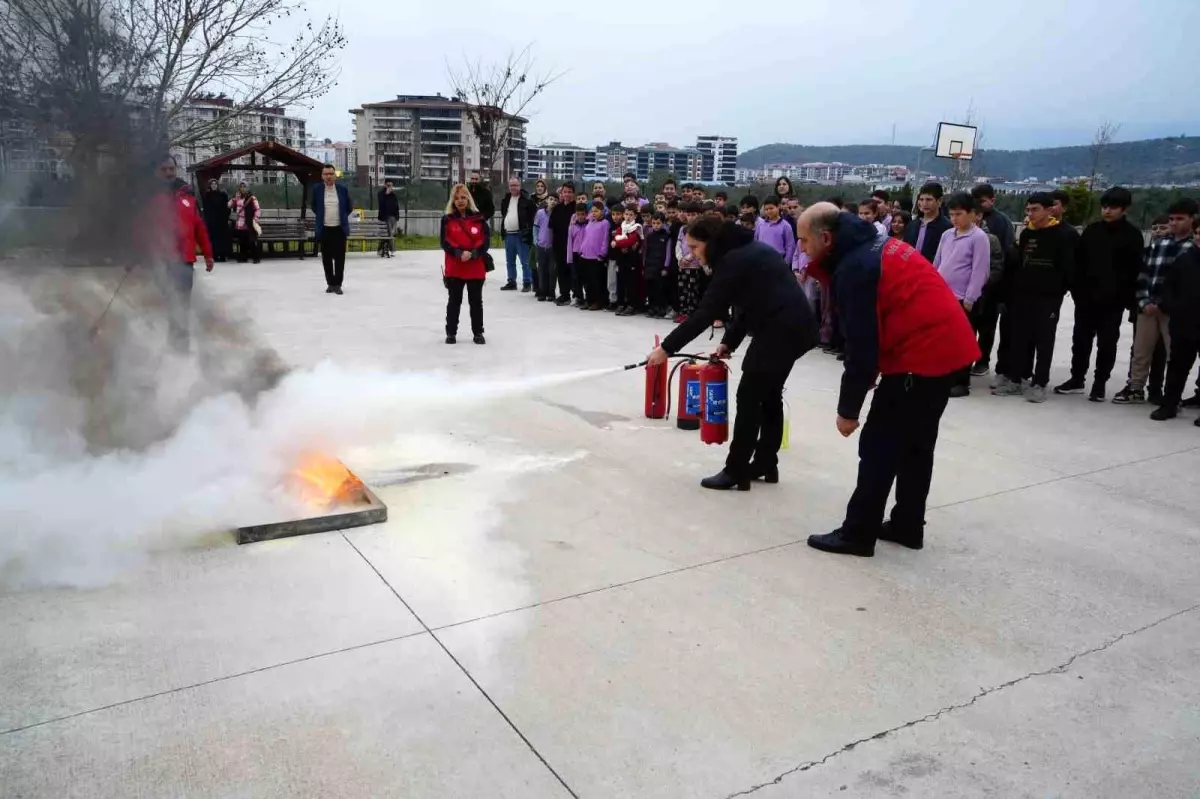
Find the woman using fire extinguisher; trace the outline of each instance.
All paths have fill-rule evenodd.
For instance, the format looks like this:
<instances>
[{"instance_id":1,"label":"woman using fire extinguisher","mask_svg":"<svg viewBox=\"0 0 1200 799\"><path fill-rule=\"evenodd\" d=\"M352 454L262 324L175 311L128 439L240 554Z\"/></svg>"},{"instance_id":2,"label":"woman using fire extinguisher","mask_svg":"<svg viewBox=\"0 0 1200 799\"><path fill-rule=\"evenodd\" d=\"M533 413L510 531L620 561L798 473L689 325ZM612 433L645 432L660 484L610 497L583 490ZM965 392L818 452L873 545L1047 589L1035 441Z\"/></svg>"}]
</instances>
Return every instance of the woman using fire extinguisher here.
<instances>
[{"instance_id":1,"label":"woman using fire extinguisher","mask_svg":"<svg viewBox=\"0 0 1200 799\"><path fill-rule=\"evenodd\" d=\"M466 185L458 184L453 187L441 224L440 240L444 254L443 282L449 292L446 317L446 344L455 344L464 289L467 293L474 344L485 345L482 302L483 283L490 265L488 250L490 242L490 227L479 211Z\"/></svg>"},{"instance_id":2,"label":"woman using fire extinguisher","mask_svg":"<svg viewBox=\"0 0 1200 799\"><path fill-rule=\"evenodd\" d=\"M734 320L727 325L715 357L728 359L748 334L753 339L743 361L732 440L724 470L701 481L704 488L749 490L753 479L778 482L778 452L782 442L784 419L782 391L796 360L817 343L816 325L807 299L781 255L770 246L753 240L753 232L719 217L701 217L687 229L687 244L696 258L712 272L712 279L696 312L676 328L648 358L649 365L662 364L734 307Z\"/></svg>"}]
</instances>

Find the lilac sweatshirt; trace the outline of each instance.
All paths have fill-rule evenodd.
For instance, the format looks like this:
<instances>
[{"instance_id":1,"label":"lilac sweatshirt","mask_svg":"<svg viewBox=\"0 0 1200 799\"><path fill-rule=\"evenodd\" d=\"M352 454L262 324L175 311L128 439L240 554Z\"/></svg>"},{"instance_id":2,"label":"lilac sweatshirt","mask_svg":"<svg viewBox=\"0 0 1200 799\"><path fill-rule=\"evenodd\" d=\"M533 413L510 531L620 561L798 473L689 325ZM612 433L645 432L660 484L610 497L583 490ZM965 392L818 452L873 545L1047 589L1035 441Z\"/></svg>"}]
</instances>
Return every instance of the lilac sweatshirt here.
<instances>
[{"instance_id":1,"label":"lilac sweatshirt","mask_svg":"<svg viewBox=\"0 0 1200 799\"><path fill-rule=\"evenodd\" d=\"M575 254L579 252L583 235L588 223L580 223L573 218L568 228L567 245L567 264L573 263Z\"/></svg>"},{"instance_id":2,"label":"lilac sweatshirt","mask_svg":"<svg viewBox=\"0 0 1200 799\"><path fill-rule=\"evenodd\" d=\"M757 225L755 231L755 240L765 242L782 255L787 263L791 264L796 246L794 233L790 223L785 219L781 218L773 223L764 219L761 224Z\"/></svg>"},{"instance_id":3,"label":"lilac sweatshirt","mask_svg":"<svg viewBox=\"0 0 1200 799\"><path fill-rule=\"evenodd\" d=\"M954 227L942 234L934 261L934 265L959 300L974 303L978 300L989 277L990 265L990 242L986 233L976 225L962 235Z\"/></svg>"},{"instance_id":4,"label":"lilac sweatshirt","mask_svg":"<svg viewBox=\"0 0 1200 799\"><path fill-rule=\"evenodd\" d=\"M546 208L540 208L535 215L534 226L537 232L536 243L537 247L549 249L552 245L552 233L549 226L549 216Z\"/></svg>"},{"instance_id":5,"label":"lilac sweatshirt","mask_svg":"<svg viewBox=\"0 0 1200 799\"><path fill-rule=\"evenodd\" d=\"M579 246L579 254L581 259L592 260L602 260L607 257L610 237L612 229L609 221L604 219L590 221L584 229Z\"/></svg>"},{"instance_id":6,"label":"lilac sweatshirt","mask_svg":"<svg viewBox=\"0 0 1200 799\"><path fill-rule=\"evenodd\" d=\"M681 269L691 269L698 268L699 264L691 263L691 252L690 248L686 243L686 239L687 225L680 228L676 244L676 259Z\"/></svg>"}]
</instances>

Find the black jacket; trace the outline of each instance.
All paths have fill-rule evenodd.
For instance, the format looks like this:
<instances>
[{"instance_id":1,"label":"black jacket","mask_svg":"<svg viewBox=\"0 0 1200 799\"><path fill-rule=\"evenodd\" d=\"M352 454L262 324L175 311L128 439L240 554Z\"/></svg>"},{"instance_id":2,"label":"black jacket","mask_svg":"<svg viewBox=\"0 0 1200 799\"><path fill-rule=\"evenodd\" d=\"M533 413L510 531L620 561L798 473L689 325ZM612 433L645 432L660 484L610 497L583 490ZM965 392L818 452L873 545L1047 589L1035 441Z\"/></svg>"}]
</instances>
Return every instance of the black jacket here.
<instances>
[{"instance_id":1,"label":"black jacket","mask_svg":"<svg viewBox=\"0 0 1200 799\"><path fill-rule=\"evenodd\" d=\"M495 206L489 185L480 183L467 186L477 208L486 221L491 226L495 212Z\"/></svg>"},{"instance_id":2,"label":"black jacket","mask_svg":"<svg viewBox=\"0 0 1200 799\"><path fill-rule=\"evenodd\" d=\"M1076 266L1071 291L1076 302L1088 302L1113 308L1134 309L1137 277L1143 261L1144 245L1142 233L1128 219L1123 218L1115 223L1097 221L1087 226L1080 237L1076 253Z\"/></svg>"},{"instance_id":3,"label":"black jacket","mask_svg":"<svg viewBox=\"0 0 1200 799\"><path fill-rule=\"evenodd\" d=\"M1062 298L1072 282L1074 269L1075 242L1079 235L1067 231L1064 223L1037 229L1027 227L1022 230L1017 243L1017 261L1012 279L1015 296L1037 296Z\"/></svg>"},{"instance_id":4,"label":"black jacket","mask_svg":"<svg viewBox=\"0 0 1200 799\"><path fill-rule=\"evenodd\" d=\"M919 252L932 264L933 262L943 233L951 228L951 224L948 218L939 214L926 226L926 233ZM921 226L921 221L919 217L914 219L906 231L904 241L915 248Z\"/></svg>"},{"instance_id":5,"label":"black jacket","mask_svg":"<svg viewBox=\"0 0 1200 799\"><path fill-rule=\"evenodd\" d=\"M644 276L648 279L661 279L663 271L669 269L669 255L671 243L670 231L665 225L656 231L646 226L648 231L645 235L644 254Z\"/></svg>"},{"instance_id":6,"label":"black jacket","mask_svg":"<svg viewBox=\"0 0 1200 799\"><path fill-rule=\"evenodd\" d=\"M512 196L506 193L501 202L500 214L501 218L500 226L502 235L509 233L522 233L525 240L532 242L533 221L537 211L537 206L523 190L517 199L518 230L506 230L505 224Z\"/></svg>"},{"instance_id":7,"label":"black jacket","mask_svg":"<svg viewBox=\"0 0 1200 799\"><path fill-rule=\"evenodd\" d=\"M204 220L211 231L216 226L224 225L228 229L230 211L229 204L229 198L226 192L219 190L205 192L202 199Z\"/></svg>"},{"instance_id":8,"label":"black jacket","mask_svg":"<svg viewBox=\"0 0 1200 799\"><path fill-rule=\"evenodd\" d=\"M390 218L399 218L400 214L398 198L394 192L388 193L385 188L380 190L378 194L378 220L385 221Z\"/></svg>"},{"instance_id":9,"label":"black jacket","mask_svg":"<svg viewBox=\"0 0 1200 799\"><path fill-rule=\"evenodd\" d=\"M574 203L558 203L549 213L549 224L552 236L552 246L556 261L560 266L566 264L568 235L576 210Z\"/></svg>"},{"instance_id":10,"label":"black jacket","mask_svg":"<svg viewBox=\"0 0 1200 799\"><path fill-rule=\"evenodd\" d=\"M1200 339L1200 249L1193 246L1176 259L1164 282L1161 305L1163 311L1169 315L1169 324L1173 338L1189 338L1193 340Z\"/></svg>"},{"instance_id":11,"label":"black jacket","mask_svg":"<svg viewBox=\"0 0 1200 799\"><path fill-rule=\"evenodd\" d=\"M668 353L675 354L725 314L728 308L734 307L734 320L726 328L722 341L732 352L749 335L754 338L743 362L743 371L768 371L780 368L796 360L817 343L817 328L809 303L790 268L779 253L767 244L753 241L753 232L727 221L715 239L707 244L708 260L713 271L712 278L696 311L661 343Z\"/></svg>"}]
</instances>

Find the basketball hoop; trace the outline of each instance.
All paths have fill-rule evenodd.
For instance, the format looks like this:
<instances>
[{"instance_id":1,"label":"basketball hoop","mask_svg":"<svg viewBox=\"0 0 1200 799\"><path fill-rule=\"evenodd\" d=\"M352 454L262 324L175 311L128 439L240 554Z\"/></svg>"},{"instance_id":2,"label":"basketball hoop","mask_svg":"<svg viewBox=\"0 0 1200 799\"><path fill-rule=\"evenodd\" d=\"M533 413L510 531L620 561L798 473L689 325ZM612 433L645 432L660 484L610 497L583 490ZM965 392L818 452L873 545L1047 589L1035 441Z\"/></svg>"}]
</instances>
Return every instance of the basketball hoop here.
<instances>
[{"instance_id":1,"label":"basketball hoop","mask_svg":"<svg viewBox=\"0 0 1200 799\"><path fill-rule=\"evenodd\" d=\"M974 148L977 136L977 128L973 126L944 122L938 124L935 141L935 153L936 157L958 160L969 160L973 158Z\"/></svg>"}]
</instances>

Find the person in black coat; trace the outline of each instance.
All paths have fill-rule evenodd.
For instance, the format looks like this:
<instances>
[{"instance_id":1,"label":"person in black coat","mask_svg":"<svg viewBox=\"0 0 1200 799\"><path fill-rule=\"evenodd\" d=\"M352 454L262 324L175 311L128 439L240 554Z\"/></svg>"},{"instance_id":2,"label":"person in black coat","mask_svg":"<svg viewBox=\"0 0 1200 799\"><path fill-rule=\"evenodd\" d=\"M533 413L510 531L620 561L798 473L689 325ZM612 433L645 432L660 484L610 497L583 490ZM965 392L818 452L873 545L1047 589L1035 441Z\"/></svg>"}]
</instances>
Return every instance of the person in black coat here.
<instances>
[{"instance_id":1,"label":"person in black coat","mask_svg":"<svg viewBox=\"0 0 1200 799\"><path fill-rule=\"evenodd\" d=\"M400 214L399 201L394 189L394 182L386 179L384 186L378 193L378 219L386 223L389 238L380 242L378 253L382 257L392 257L394 253L394 239Z\"/></svg>"},{"instance_id":2,"label":"person in black coat","mask_svg":"<svg viewBox=\"0 0 1200 799\"><path fill-rule=\"evenodd\" d=\"M1169 318L1170 345L1162 403L1151 415L1152 420L1163 421L1176 417L1192 367L1200 351L1200 250L1194 245L1177 258L1164 284L1161 309ZM1200 428L1200 418L1193 423Z\"/></svg>"},{"instance_id":3,"label":"person in black coat","mask_svg":"<svg viewBox=\"0 0 1200 799\"><path fill-rule=\"evenodd\" d=\"M202 199L204 221L212 244L215 262L225 262L231 250L231 238L229 200L227 193L220 189L218 181L211 179Z\"/></svg>"},{"instance_id":4,"label":"person in black coat","mask_svg":"<svg viewBox=\"0 0 1200 799\"><path fill-rule=\"evenodd\" d=\"M651 365L664 363L669 355L675 354L733 308L734 312L715 355L727 359L749 334L753 339L744 359L737 395L737 410L730 449L724 470L700 483L704 488L749 490L753 478L778 483L778 452L782 442L784 420L782 391L796 360L817 344L817 327L809 304L790 267L770 245L754 241L754 232L719 217L701 217L685 232L693 255L713 273L711 281L696 311L673 331L647 359Z\"/></svg>"},{"instance_id":5,"label":"person in black coat","mask_svg":"<svg viewBox=\"0 0 1200 799\"><path fill-rule=\"evenodd\" d=\"M480 171L474 170L469 173L468 189L480 213L490 227L493 223L493 218L495 214L495 205L490 186L482 181Z\"/></svg>"},{"instance_id":6,"label":"person in black coat","mask_svg":"<svg viewBox=\"0 0 1200 799\"><path fill-rule=\"evenodd\" d=\"M915 215L905 234L904 241L915 248L931 263L933 262L943 233L950 229L951 224L948 218L941 214L940 205L942 190L939 184L927 184L919 190L917 205L920 214Z\"/></svg>"}]
</instances>

